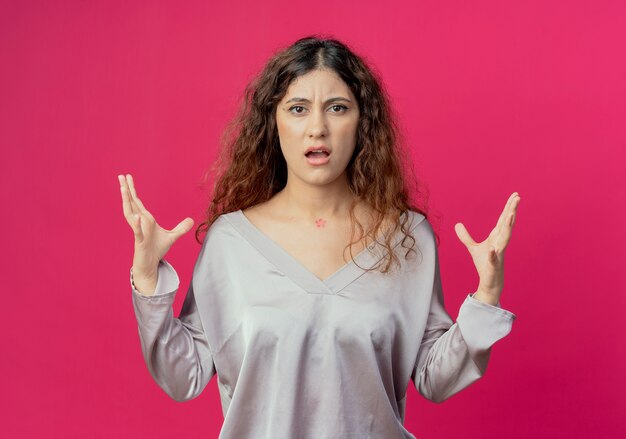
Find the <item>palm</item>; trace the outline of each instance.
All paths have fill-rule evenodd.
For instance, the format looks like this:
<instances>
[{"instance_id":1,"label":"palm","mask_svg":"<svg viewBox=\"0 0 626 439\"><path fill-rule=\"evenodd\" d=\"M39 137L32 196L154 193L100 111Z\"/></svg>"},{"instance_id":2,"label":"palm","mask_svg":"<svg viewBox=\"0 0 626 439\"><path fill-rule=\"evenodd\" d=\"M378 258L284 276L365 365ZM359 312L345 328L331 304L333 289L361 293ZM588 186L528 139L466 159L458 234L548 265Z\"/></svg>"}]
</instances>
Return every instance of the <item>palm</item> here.
<instances>
[{"instance_id":1,"label":"palm","mask_svg":"<svg viewBox=\"0 0 626 439\"><path fill-rule=\"evenodd\" d=\"M504 254L511 237L513 225L515 221L517 207L520 201L519 196L515 191L509 198L500 216L496 225L485 240L479 243L474 241L467 230L462 223L455 224L455 230L462 243L465 244L472 258L480 278L479 289L492 297L499 298L503 287L504 279Z\"/></svg>"},{"instance_id":2,"label":"palm","mask_svg":"<svg viewBox=\"0 0 626 439\"><path fill-rule=\"evenodd\" d=\"M124 215L132 229L135 237L135 254L132 266L145 273L155 270L158 264L178 238L189 231L193 225L193 220L187 217L171 230L166 230L160 226L138 197L134 186L134 182L130 174L125 177L120 174L119 178L122 195Z\"/></svg>"},{"instance_id":3,"label":"palm","mask_svg":"<svg viewBox=\"0 0 626 439\"><path fill-rule=\"evenodd\" d=\"M142 234L142 237L135 242L135 248L138 249L138 248L142 249L148 253L154 255L157 263L167 252L171 247L177 238L174 236L173 232L166 230L158 224L149 211L145 210L143 213L142 220L140 225Z\"/></svg>"}]
</instances>

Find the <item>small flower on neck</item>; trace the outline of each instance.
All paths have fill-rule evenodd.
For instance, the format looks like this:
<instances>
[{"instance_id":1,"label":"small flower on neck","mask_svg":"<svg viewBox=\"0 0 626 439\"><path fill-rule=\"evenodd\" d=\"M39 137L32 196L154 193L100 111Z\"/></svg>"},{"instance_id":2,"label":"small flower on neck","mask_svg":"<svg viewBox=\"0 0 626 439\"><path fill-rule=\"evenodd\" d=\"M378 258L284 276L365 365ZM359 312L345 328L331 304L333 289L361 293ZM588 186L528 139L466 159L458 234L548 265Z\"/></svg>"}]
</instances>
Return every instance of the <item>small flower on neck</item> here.
<instances>
[{"instance_id":1,"label":"small flower on neck","mask_svg":"<svg viewBox=\"0 0 626 439\"><path fill-rule=\"evenodd\" d=\"M318 228L324 227L326 223L325 219L319 218L316 220L315 219L315 223Z\"/></svg>"}]
</instances>

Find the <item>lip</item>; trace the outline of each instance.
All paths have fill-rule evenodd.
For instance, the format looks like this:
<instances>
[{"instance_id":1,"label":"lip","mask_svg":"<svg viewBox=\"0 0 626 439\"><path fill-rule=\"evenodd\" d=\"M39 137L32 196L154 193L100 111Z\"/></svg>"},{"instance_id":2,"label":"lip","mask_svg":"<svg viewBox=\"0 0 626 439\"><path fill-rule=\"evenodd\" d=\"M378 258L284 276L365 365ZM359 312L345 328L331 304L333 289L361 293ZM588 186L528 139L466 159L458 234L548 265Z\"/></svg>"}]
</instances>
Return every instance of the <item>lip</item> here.
<instances>
[{"instance_id":1,"label":"lip","mask_svg":"<svg viewBox=\"0 0 626 439\"><path fill-rule=\"evenodd\" d=\"M304 155L308 154L309 152L319 150L327 152L330 156L331 152L331 150L324 145L316 145L318 146L313 146L309 147L305 150Z\"/></svg>"},{"instance_id":2,"label":"lip","mask_svg":"<svg viewBox=\"0 0 626 439\"><path fill-rule=\"evenodd\" d=\"M330 149L323 145L319 145L313 146L307 148L305 152L305 157L307 161L310 165L317 166L324 165L328 163L330 159L331 153ZM312 151L321 151L319 150L326 152L328 155L325 157L307 157L306 154Z\"/></svg>"},{"instance_id":3,"label":"lip","mask_svg":"<svg viewBox=\"0 0 626 439\"><path fill-rule=\"evenodd\" d=\"M313 166L319 166L327 164L329 161L331 156L329 155L325 157L309 157L305 156L306 159L308 163L309 164Z\"/></svg>"}]
</instances>

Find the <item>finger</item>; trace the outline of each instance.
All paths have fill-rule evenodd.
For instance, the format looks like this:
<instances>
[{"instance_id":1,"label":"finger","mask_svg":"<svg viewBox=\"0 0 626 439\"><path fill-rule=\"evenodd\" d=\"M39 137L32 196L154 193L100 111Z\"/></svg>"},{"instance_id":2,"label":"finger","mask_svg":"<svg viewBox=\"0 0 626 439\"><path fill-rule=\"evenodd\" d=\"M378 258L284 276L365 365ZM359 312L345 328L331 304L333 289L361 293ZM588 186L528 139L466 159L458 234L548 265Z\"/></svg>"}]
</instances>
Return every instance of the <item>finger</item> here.
<instances>
[{"instance_id":1,"label":"finger","mask_svg":"<svg viewBox=\"0 0 626 439\"><path fill-rule=\"evenodd\" d=\"M118 178L120 182L120 189L122 197L123 203L123 211L126 218L130 223L132 214L137 212L137 210L133 205L132 201L130 197L129 189L123 176L119 175Z\"/></svg>"},{"instance_id":2,"label":"finger","mask_svg":"<svg viewBox=\"0 0 626 439\"><path fill-rule=\"evenodd\" d=\"M513 225L515 220L517 208L521 199L517 193L514 198L511 201L511 203L508 209L508 213L506 217L506 223L505 221L506 228L510 234Z\"/></svg>"},{"instance_id":3,"label":"finger","mask_svg":"<svg viewBox=\"0 0 626 439\"><path fill-rule=\"evenodd\" d=\"M125 176L121 176L120 180L122 188L123 187L124 187L126 192L131 209L135 213L139 211L138 207L134 201L130 187L127 180Z\"/></svg>"},{"instance_id":4,"label":"finger","mask_svg":"<svg viewBox=\"0 0 626 439\"><path fill-rule=\"evenodd\" d=\"M465 227L462 223L457 223L454 228L457 235L463 244L467 247L474 245L476 245L476 242L474 241L469 233Z\"/></svg>"},{"instance_id":5,"label":"finger","mask_svg":"<svg viewBox=\"0 0 626 439\"><path fill-rule=\"evenodd\" d=\"M518 207L521 200L521 199L518 195L512 207L512 212L511 219L509 225L512 227L514 224L516 216L517 211L517 207Z\"/></svg>"},{"instance_id":6,"label":"finger","mask_svg":"<svg viewBox=\"0 0 626 439\"><path fill-rule=\"evenodd\" d=\"M131 221L130 221L134 236L137 243L139 243L143 242L144 238L144 236L141 225L141 215L139 214L133 214L131 217Z\"/></svg>"},{"instance_id":7,"label":"finger","mask_svg":"<svg viewBox=\"0 0 626 439\"><path fill-rule=\"evenodd\" d=\"M508 224L508 215L513 201L517 195L517 192L513 192L515 193L511 194L506 203L498 219L495 229L499 232L504 224Z\"/></svg>"},{"instance_id":8,"label":"finger","mask_svg":"<svg viewBox=\"0 0 626 439\"><path fill-rule=\"evenodd\" d=\"M135 239L137 243L143 242L144 236L141 225L141 215L137 213L130 213L126 218L133 232Z\"/></svg>"},{"instance_id":9,"label":"finger","mask_svg":"<svg viewBox=\"0 0 626 439\"><path fill-rule=\"evenodd\" d=\"M123 211L124 215L127 220L129 220L131 215L134 213L131 206L128 193L126 188L122 186L123 187L120 187L123 203L122 202Z\"/></svg>"},{"instance_id":10,"label":"finger","mask_svg":"<svg viewBox=\"0 0 626 439\"><path fill-rule=\"evenodd\" d=\"M186 218L178 224L171 232L173 233L176 240L180 237L188 232L192 228L194 223L193 219L189 218Z\"/></svg>"},{"instance_id":11,"label":"finger","mask_svg":"<svg viewBox=\"0 0 626 439\"><path fill-rule=\"evenodd\" d=\"M516 214L516 209L520 199L518 195L513 201L506 219L505 225L500 231L496 238L496 242L495 246L499 251L503 251L507 247L509 242L512 235L512 230Z\"/></svg>"},{"instance_id":12,"label":"finger","mask_svg":"<svg viewBox=\"0 0 626 439\"><path fill-rule=\"evenodd\" d=\"M126 177L130 190L131 193L133 197L137 197L137 195L135 187L134 180L131 174L127 174Z\"/></svg>"},{"instance_id":13,"label":"finger","mask_svg":"<svg viewBox=\"0 0 626 439\"><path fill-rule=\"evenodd\" d=\"M512 233L512 229L510 225L511 215L508 215L505 224L497 235L495 241L493 245L496 250L501 253L505 250L508 245Z\"/></svg>"},{"instance_id":14,"label":"finger","mask_svg":"<svg viewBox=\"0 0 626 439\"><path fill-rule=\"evenodd\" d=\"M131 174L127 174L127 180L131 195L132 195L132 199L140 211L145 212L146 210L143 204L140 200L137 195L133 178Z\"/></svg>"},{"instance_id":15,"label":"finger","mask_svg":"<svg viewBox=\"0 0 626 439\"><path fill-rule=\"evenodd\" d=\"M137 211L136 205L132 202L131 197L130 190L123 176L119 174L118 179L121 185L120 189L122 194L124 215L133 231L133 234L137 243L143 242L144 236L141 224L142 213Z\"/></svg>"}]
</instances>

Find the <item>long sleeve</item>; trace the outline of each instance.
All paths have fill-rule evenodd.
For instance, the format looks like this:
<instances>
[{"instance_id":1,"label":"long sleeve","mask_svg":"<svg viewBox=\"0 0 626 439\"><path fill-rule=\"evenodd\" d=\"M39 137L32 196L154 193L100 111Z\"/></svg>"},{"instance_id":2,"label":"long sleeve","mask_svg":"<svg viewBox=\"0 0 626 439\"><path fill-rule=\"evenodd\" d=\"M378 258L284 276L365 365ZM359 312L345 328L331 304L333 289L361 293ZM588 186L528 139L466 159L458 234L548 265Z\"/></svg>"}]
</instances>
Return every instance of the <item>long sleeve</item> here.
<instances>
[{"instance_id":1,"label":"long sleeve","mask_svg":"<svg viewBox=\"0 0 626 439\"><path fill-rule=\"evenodd\" d=\"M179 286L179 278L173 267L167 261L163 260L159 262L157 283L155 294L151 296L143 295L135 289L132 277L132 267L130 273L132 298L144 360L150 373L157 384L172 398L177 401L186 401L197 397L203 390L215 372L212 353L206 339L194 296L194 282L191 282L178 319L173 317L172 305Z\"/></svg>"},{"instance_id":2,"label":"long sleeve","mask_svg":"<svg viewBox=\"0 0 626 439\"><path fill-rule=\"evenodd\" d=\"M508 334L516 317L512 312L500 308L499 302L495 307L473 298L473 294L467 296L459 311L457 320L454 325L444 306L438 258L435 262L435 273L430 311L423 339L421 343L412 377L417 389L423 397L437 403L441 402L467 387L483 376L486 370L493 344Z\"/></svg>"}]
</instances>

